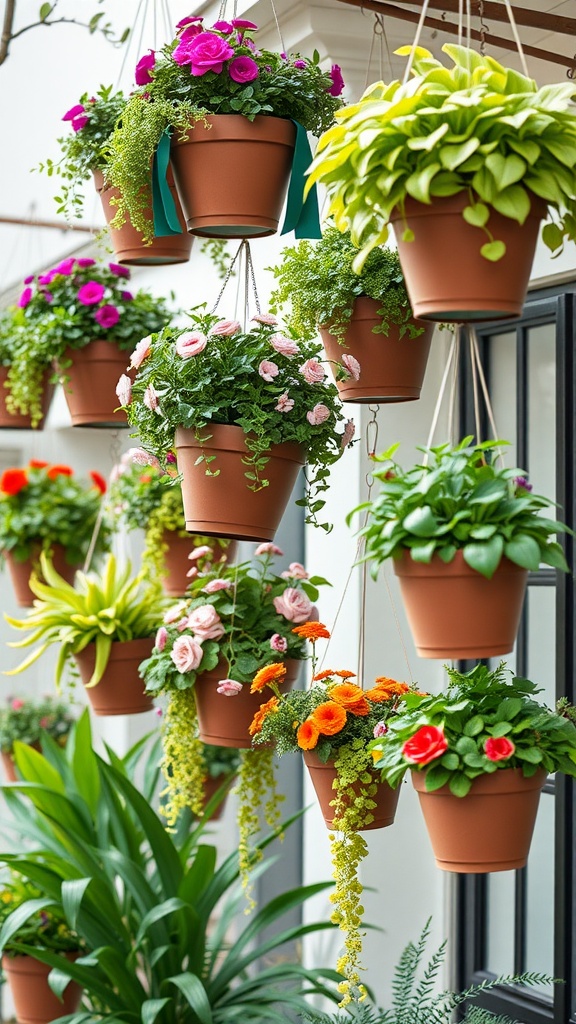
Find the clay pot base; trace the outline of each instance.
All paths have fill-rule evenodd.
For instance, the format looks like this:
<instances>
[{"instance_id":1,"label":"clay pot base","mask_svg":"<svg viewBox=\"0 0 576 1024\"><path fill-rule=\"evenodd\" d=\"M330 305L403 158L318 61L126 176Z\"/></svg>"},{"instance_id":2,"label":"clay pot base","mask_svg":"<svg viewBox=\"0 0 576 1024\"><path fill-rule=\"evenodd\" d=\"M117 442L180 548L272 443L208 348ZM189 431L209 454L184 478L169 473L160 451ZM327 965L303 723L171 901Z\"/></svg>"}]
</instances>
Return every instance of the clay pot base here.
<instances>
[{"instance_id":1,"label":"clay pot base","mask_svg":"<svg viewBox=\"0 0 576 1024\"><path fill-rule=\"evenodd\" d=\"M336 776L336 771L333 760L324 764L312 750L303 752L304 761L308 769L320 806L326 825L330 830L333 826L333 818L334 810L329 804L336 798L332 783ZM380 777L378 773L373 776L378 787L374 799L376 806L370 811L375 820L357 830L362 832L391 826L394 822L400 791L400 787L393 789L385 782L380 782Z\"/></svg>"},{"instance_id":2,"label":"clay pot base","mask_svg":"<svg viewBox=\"0 0 576 1024\"><path fill-rule=\"evenodd\" d=\"M226 666L202 673L197 677L194 688L194 692L198 716L198 737L205 743L216 746L248 749L252 747L252 740L248 730L253 718L267 698L266 693L250 693L250 684L245 684L240 692L234 697L227 697L216 692L217 682L226 676ZM302 662L295 659L287 659L286 664L287 672L284 680L280 687L281 692L288 692L296 682Z\"/></svg>"},{"instance_id":3,"label":"clay pot base","mask_svg":"<svg viewBox=\"0 0 576 1024\"><path fill-rule=\"evenodd\" d=\"M14 957L3 955L2 960L2 969L6 973L15 1007L15 1013L18 1024L46 1024L60 1017L74 1013L78 1008L82 995L82 989L78 983L70 981L65 990L61 1002L48 985L48 975L53 968L29 956L18 955ZM75 959L80 954L62 954L68 959Z\"/></svg>"},{"instance_id":4,"label":"clay pot base","mask_svg":"<svg viewBox=\"0 0 576 1024\"><path fill-rule=\"evenodd\" d=\"M68 349L63 357L72 361L65 372L70 382L63 388L73 426L106 429L128 428L125 411L118 408L118 399L116 395L116 386L130 359L130 353L119 349L111 341L96 340L79 350Z\"/></svg>"},{"instance_id":5,"label":"clay pot base","mask_svg":"<svg viewBox=\"0 0 576 1024\"><path fill-rule=\"evenodd\" d=\"M17 562L11 552L6 552L5 556L16 600L19 607L28 608L33 607L35 596L29 586L29 580L33 571L40 575L40 568L37 554L23 562ZM52 564L55 569L70 585L74 584L75 574L80 565L71 566L66 562L64 549L62 545L56 543L52 548ZM36 552L40 550L39 544Z\"/></svg>"},{"instance_id":6,"label":"clay pot base","mask_svg":"<svg viewBox=\"0 0 576 1024\"><path fill-rule=\"evenodd\" d=\"M154 639L148 638L124 642L114 641L111 648L109 660L103 676L97 685L86 690L93 712L99 716L110 716L142 713L153 709L153 698L144 692L144 683L138 673L138 665L151 655ZM88 683L94 670L95 660L95 644L91 643L82 651L74 655L84 686Z\"/></svg>"},{"instance_id":7,"label":"clay pot base","mask_svg":"<svg viewBox=\"0 0 576 1024\"><path fill-rule=\"evenodd\" d=\"M187 232L179 200L171 173L167 177L168 185L173 197L179 222L182 229L182 235L155 237L150 246L145 246L140 235L127 220L121 228L110 228L110 223L117 213L117 207L111 205L110 199L119 197L119 190L111 188L104 188L102 171L93 171L95 185L100 197L116 259L119 264L140 266L173 265L188 262L193 241ZM147 213L152 220L152 209Z\"/></svg>"},{"instance_id":8,"label":"clay pot base","mask_svg":"<svg viewBox=\"0 0 576 1024\"><path fill-rule=\"evenodd\" d=\"M32 427L31 416L22 414L12 414L8 411L5 401L6 390L4 386L8 376L8 368L0 365L0 430L42 430L50 407L54 392L54 386L49 383L52 371L48 369L44 375L43 390L41 403L42 411L42 418L36 427Z\"/></svg>"}]
</instances>

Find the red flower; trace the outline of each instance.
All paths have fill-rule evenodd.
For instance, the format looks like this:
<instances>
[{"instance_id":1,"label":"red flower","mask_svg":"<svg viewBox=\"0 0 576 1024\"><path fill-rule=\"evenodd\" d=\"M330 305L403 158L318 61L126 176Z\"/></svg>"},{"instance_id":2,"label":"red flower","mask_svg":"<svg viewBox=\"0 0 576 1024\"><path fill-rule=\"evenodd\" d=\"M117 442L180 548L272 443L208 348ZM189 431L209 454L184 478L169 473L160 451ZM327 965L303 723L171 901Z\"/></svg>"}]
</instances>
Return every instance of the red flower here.
<instances>
[{"instance_id":1,"label":"red flower","mask_svg":"<svg viewBox=\"0 0 576 1024\"><path fill-rule=\"evenodd\" d=\"M487 738L484 744L484 751L489 760L495 762L508 759L515 753L515 744L505 736L499 738L491 737Z\"/></svg>"},{"instance_id":2,"label":"red flower","mask_svg":"<svg viewBox=\"0 0 576 1024\"><path fill-rule=\"evenodd\" d=\"M31 459L28 465L30 469L41 469L46 468L49 464L48 462L41 460Z\"/></svg>"},{"instance_id":3,"label":"red flower","mask_svg":"<svg viewBox=\"0 0 576 1024\"><path fill-rule=\"evenodd\" d=\"M107 484L105 479L99 472L95 471L90 471L89 475L95 487L99 490L101 494L105 494L107 489Z\"/></svg>"},{"instance_id":4,"label":"red flower","mask_svg":"<svg viewBox=\"0 0 576 1024\"><path fill-rule=\"evenodd\" d=\"M68 466L61 464L53 464L47 471L47 477L52 480L56 479L58 475L72 476L74 471Z\"/></svg>"},{"instance_id":5,"label":"red flower","mask_svg":"<svg viewBox=\"0 0 576 1024\"><path fill-rule=\"evenodd\" d=\"M25 470L16 468L10 468L4 471L0 479L0 491L5 494L13 496L17 495L28 483L28 477Z\"/></svg>"},{"instance_id":6,"label":"red flower","mask_svg":"<svg viewBox=\"0 0 576 1024\"><path fill-rule=\"evenodd\" d=\"M434 726L422 726L412 737L403 744L402 752L406 760L418 764L425 765L439 757L447 750L448 745L442 729Z\"/></svg>"}]
</instances>

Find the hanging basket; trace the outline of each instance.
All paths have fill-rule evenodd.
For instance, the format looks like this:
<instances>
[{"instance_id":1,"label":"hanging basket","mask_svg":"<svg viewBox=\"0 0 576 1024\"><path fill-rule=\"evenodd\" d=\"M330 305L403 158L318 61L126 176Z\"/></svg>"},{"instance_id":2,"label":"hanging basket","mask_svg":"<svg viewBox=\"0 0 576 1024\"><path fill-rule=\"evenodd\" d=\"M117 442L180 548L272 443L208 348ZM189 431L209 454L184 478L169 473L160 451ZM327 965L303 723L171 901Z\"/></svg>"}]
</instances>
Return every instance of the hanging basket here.
<instances>
[{"instance_id":1,"label":"hanging basket","mask_svg":"<svg viewBox=\"0 0 576 1024\"><path fill-rule=\"evenodd\" d=\"M105 187L103 173L97 170L93 171L96 190L99 194L110 235L111 243L118 263L125 265L168 265L188 262L193 240L187 232L182 210L174 182L170 166L167 173L167 184L174 200L178 220L183 233L154 238L151 245L145 245L140 234L127 219L121 228L111 228L110 224L117 212L117 205L111 205L111 199L117 199L120 193L118 189ZM153 219L152 209L144 213L149 219Z\"/></svg>"},{"instance_id":2,"label":"hanging basket","mask_svg":"<svg viewBox=\"0 0 576 1024\"><path fill-rule=\"evenodd\" d=\"M251 238L269 236L277 231L291 170L296 134L294 123L282 118L259 115L252 122L242 115L207 115L208 128L202 120L192 124L185 142L172 137L171 159L175 180L189 232L207 237L226 238Z\"/></svg>"},{"instance_id":3,"label":"hanging basket","mask_svg":"<svg viewBox=\"0 0 576 1024\"><path fill-rule=\"evenodd\" d=\"M429 794L425 790L426 772L412 771L412 781L417 792L438 868L459 873L484 873L522 868L526 865L541 792L546 780L546 772L540 768L531 778L525 778L520 769L500 769L491 774L482 775L473 781L470 792L464 797L455 797L446 786Z\"/></svg>"},{"instance_id":4,"label":"hanging basket","mask_svg":"<svg viewBox=\"0 0 576 1024\"><path fill-rule=\"evenodd\" d=\"M333 828L334 809L330 806L336 795L332 786L337 774L333 759L324 764L313 751L303 751L303 757L316 793L325 822L328 828ZM373 780L378 786L374 799L376 806L370 812L375 819L358 830L363 831L379 829L393 824L400 793L400 788L392 789L387 782L381 782L379 773L373 773Z\"/></svg>"},{"instance_id":5,"label":"hanging basket","mask_svg":"<svg viewBox=\"0 0 576 1024\"><path fill-rule=\"evenodd\" d=\"M154 641L153 637L128 641L113 641L110 656L103 677L97 685L86 690L92 709L97 716L105 716L138 714L153 709L153 698L144 692L144 684L138 670L141 662L150 656ZM94 643L90 643L85 649L74 655L84 686L89 682L94 670L96 649Z\"/></svg>"},{"instance_id":6,"label":"hanging basket","mask_svg":"<svg viewBox=\"0 0 576 1024\"><path fill-rule=\"evenodd\" d=\"M304 449L298 444L287 442L273 446L263 474L270 484L258 491L250 491L245 473L247 468L244 460L250 455L242 428L232 425L211 424L208 429L212 435L202 446L192 430L178 426L175 436L178 470L183 474L182 492L187 530L191 533L233 538L239 540L272 541L293 489L299 471L305 460ZM209 464L212 471L219 471L218 475L206 476L206 461L197 462L201 455L206 459L216 456L214 462Z\"/></svg>"},{"instance_id":7,"label":"hanging basket","mask_svg":"<svg viewBox=\"0 0 576 1024\"><path fill-rule=\"evenodd\" d=\"M429 564L414 562L406 549L400 559L394 560L394 570L399 579L402 598L418 655L424 658L451 659L476 659L502 655L512 651L518 630L528 575L527 571L503 557L492 578L488 579L468 566L459 550L451 563L446 564L435 554Z\"/></svg>"},{"instance_id":8,"label":"hanging basket","mask_svg":"<svg viewBox=\"0 0 576 1024\"><path fill-rule=\"evenodd\" d=\"M2 958L2 968L8 981L14 1004L17 1024L47 1024L56 1019L73 1013L78 1009L82 995L82 988L77 982L70 981L65 990L61 1001L50 988L47 980L52 968L32 957L19 955L12 957L5 955ZM61 954L67 959L74 960L78 954Z\"/></svg>"},{"instance_id":9,"label":"hanging basket","mask_svg":"<svg viewBox=\"0 0 576 1024\"><path fill-rule=\"evenodd\" d=\"M194 687L194 692L198 716L198 732L200 740L211 745L241 749L252 748L252 743L249 728L254 716L266 698L260 693L250 694L250 684L246 684L233 698L217 693L217 683L226 676L226 665L209 672L205 672L197 677ZM281 692L288 692L294 685L298 677L302 661L288 658L285 663L287 671L283 681L279 685Z\"/></svg>"},{"instance_id":10,"label":"hanging basket","mask_svg":"<svg viewBox=\"0 0 576 1024\"><path fill-rule=\"evenodd\" d=\"M71 364L64 372L70 381L63 387L73 426L109 428L127 427L126 414L119 406L116 388L120 376L124 373L131 354L119 349L113 342L105 340L94 340L81 349L68 349L64 355L64 361L71 360Z\"/></svg>"},{"instance_id":11,"label":"hanging basket","mask_svg":"<svg viewBox=\"0 0 576 1024\"><path fill-rule=\"evenodd\" d=\"M499 261L493 262L480 255L481 246L489 240L483 229L468 224L462 217L462 211L469 203L469 193L460 192L453 196L444 198L433 197L429 205L408 198L405 203L405 217L397 207L391 217L407 288L415 317L440 322L452 322L494 320L521 315L526 294L541 220L546 214L546 203L533 195L530 213L523 225L491 209L487 226L494 238L505 243L507 252ZM406 227L414 232L414 241L403 242L402 235Z\"/></svg>"},{"instance_id":12,"label":"hanging basket","mask_svg":"<svg viewBox=\"0 0 576 1024\"><path fill-rule=\"evenodd\" d=\"M372 333L372 328L382 323L378 311L382 304L378 301L362 295L354 301L352 317L341 344L327 327L319 327L320 333L327 357L334 364L341 364L343 354L347 353L357 358L361 368L359 380L355 381L350 375L344 380L335 380L341 401L353 403L396 403L419 399L429 353L434 327L429 324L420 324L424 329L424 333L413 339L399 336L399 328L391 323L388 336Z\"/></svg>"},{"instance_id":13,"label":"hanging basket","mask_svg":"<svg viewBox=\"0 0 576 1024\"><path fill-rule=\"evenodd\" d=\"M17 560L12 552L4 552L16 600L18 607L32 608L36 597L29 586L30 575L34 572L41 577L39 561L39 555L41 547L40 541L35 547L35 553L29 558L22 562ZM54 543L51 548L51 557L52 563L57 573L64 578L67 583L73 586L76 570L81 568L81 564L73 565L67 564L64 547L58 543Z\"/></svg>"},{"instance_id":14,"label":"hanging basket","mask_svg":"<svg viewBox=\"0 0 576 1024\"><path fill-rule=\"evenodd\" d=\"M3 366L0 369L0 430L9 429L32 430L42 430L49 410L54 392L54 386L49 383L52 373L50 369L46 370L43 378L41 403L42 411L42 418L37 426L33 428L30 416L18 413L13 414L8 411L5 400L6 392L5 386L8 376L9 367Z\"/></svg>"},{"instance_id":15,"label":"hanging basket","mask_svg":"<svg viewBox=\"0 0 576 1024\"><path fill-rule=\"evenodd\" d=\"M197 544L192 536L181 537L174 531L165 530L162 537L162 543L168 545L168 549L164 556L164 564L165 572L162 583L163 590L166 595L172 597L180 597L186 594L190 581L188 574L189 570L197 565L197 560L190 560L189 555ZM236 542L231 542L227 549L222 549L221 553L226 555L226 560L229 564L235 559L237 546Z\"/></svg>"}]
</instances>

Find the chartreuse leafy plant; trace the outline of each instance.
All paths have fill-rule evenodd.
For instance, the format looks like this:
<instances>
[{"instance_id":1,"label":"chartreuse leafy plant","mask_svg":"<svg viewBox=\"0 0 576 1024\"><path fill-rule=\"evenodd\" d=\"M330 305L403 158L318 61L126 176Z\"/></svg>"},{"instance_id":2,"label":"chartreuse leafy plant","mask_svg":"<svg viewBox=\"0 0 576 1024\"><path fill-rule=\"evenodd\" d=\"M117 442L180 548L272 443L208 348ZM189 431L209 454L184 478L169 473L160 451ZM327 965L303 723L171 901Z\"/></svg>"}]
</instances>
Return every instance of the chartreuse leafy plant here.
<instances>
[{"instance_id":1,"label":"chartreuse leafy plant","mask_svg":"<svg viewBox=\"0 0 576 1024\"><path fill-rule=\"evenodd\" d=\"M295 335L312 339L316 338L318 326L326 327L344 344L344 336L352 318L354 301L364 295L379 302L378 314L381 319L379 324L373 328L372 333L387 336L392 325L398 327L400 337L413 338L421 334L424 328L415 324L398 255L395 250L377 246L370 253L358 275L352 267L359 250L353 243L349 232L340 232L335 226L327 226L318 242L302 240L295 246L284 249L281 254L281 262L272 269L278 284L271 296L271 308L275 313L280 307L284 310L288 326Z\"/></svg>"},{"instance_id":2,"label":"chartreuse leafy plant","mask_svg":"<svg viewBox=\"0 0 576 1024\"><path fill-rule=\"evenodd\" d=\"M18 674L30 666L54 643L60 646L55 671L55 684L59 690L65 668L74 655L94 642L96 651L94 672L86 685L88 689L99 684L108 663L112 642L117 641L123 642L153 636L161 614L158 608L155 589L147 586L141 575L134 576L129 562L120 570L113 554L108 555L102 573L76 573L76 587L71 586L57 573L43 553L39 558L44 583L33 575L30 580L30 586L37 599L33 608L23 620L5 615L6 621L16 629L32 633L22 640L10 643L11 647L22 648L36 644L34 649L17 668L7 671L7 675Z\"/></svg>"},{"instance_id":3,"label":"chartreuse leafy plant","mask_svg":"<svg viewBox=\"0 0 576 1024\"><path fill-rule=\"evenodd\" d=\"M38 700L13 696L8 698L6 706L0 708L0 750L4 753L10 753L16 740L30 745L38 743L46 733L61 745L65 742L75 719L71 714L69 702L60 701L48 696Z\"/></svg>"},{"instance_id":4,"label":"chartreuse leafy plant","mask_svg":"<svg viewBox=\"0 0 576 1024\"><path fill-rule=\"evenodd\" d=\"M426 791L432 792L447 784L454 796L465 797L476 777L509 768L520 769L525 777L532 777L539 769L576 776L576 710L562 700L554 712L533 698L541 689L531 681L517 677L502 662L494 671L481 663L465 674L447 668L449 683L445 692L438 695L407 693L401 697L401 706L386 735L370 744L376 767L382 769L382 776L393 788L399 784L407 770L426 772Z\"/></svg>"},{"instance_id":5,"label":"chartreuse leafy plant","mask_svg":"<svg viewBox=\"0 0 576 1024\"><path fill-rule=\"evenodd\" d=\"M493 440L474 445L470 435L455 447L446 444L428 449L420 446L426 460L405 471L393 460L398 444L374 458L383 466L373 472L380 484L378 496L353 511L367 510L369 520L360 532L365 538L365 556L371 563L372 574L376 577L380 565L389 557L398 558L407 550L415 562L428 563L436 554L448 565L460 549L469 567L488 578L492 577L503 557L530 571L536 571L542 563L567 572L568 568L560 543L552 539L558 533L571 532L565 524L541 514L554 503L550 499L533 493L525 471L518 468L506 468L498 462L498 448L509 443Z\"/></svg>"},{"instance_id":6,"label":"chartreuse leafy plant","mask_svg":"<svg viewBox=\"0 0 576 1024\"><path fill-rule=\"evenodd\" d=\"M573 103L576 87L572 81L538 87L535 81L465 47L447 43L441 48L452 64L447 67L424 48L416 47L411 79L406 84L378 82L370 86L358 103L336 113L337 124L321 136L307 186L320 181L326 186L330 200L329 211L341 231L350 230L354 242L362 249L355 265L359 268L369 251L387 240L389 219L396 208L403 212L407 198L429 205L434 199L463 193L467 200L462 217L477 228L481 255L495 262L505 254L505 244L492 233L491 210L522 225L536 201L545 200L552 219L542 231L543 242L555 253L561 252L565 239L576 240L576 113ZM410 242L412 233L406 229L403 238ZM396 52L408 56L410 46Z\"/></svg>"},{"instance_id":7,"label":"chartreuse leafy plant","mask_svg":"<svg viewBox=\"0 0 576 1024\"><path fill-rule=\"evenodd\" d=\"M296 959L286 959L286 942L297 946L307 934L331 927L326 921L283 927L271 938L260 938L264 930L331 884L320 883L286 891L266 904L243 927L237 909L242 898L235 852L218 866L216 849L205 842L202 823L191 829L188 821L174 833L168 832L153 808L156 772L151 772L149 748L139 749L147 764L142 793L129 778L139 752L131 752L123 761L109 750L107 761L93 752L88 713L83 713L64 751L50 740L44 740L44 755L18 743L15 758L24 783L2 787L10 813L11 849L0 853L0 862L17 866L20 875L39 889L42 897L25 903L6 919L0 932L0 947L30 954L57 970L51 973L52 988L61 992L70 977L84 988L84 1008L66 1019L69 1024L151 1021L157 1024L198 1024L198 1020L218 1024L242 1020L277 1021L280 1012L305 1012L308 993L319 993L335 1001L337 975L328 968L306 968ZM72 963L52 952L17 941L16 934L39 909L59 911L90 952ZM281 948L284 956L273 959ZM262 841L264 848L274 836Z\"/></svg>"}]
</instances>

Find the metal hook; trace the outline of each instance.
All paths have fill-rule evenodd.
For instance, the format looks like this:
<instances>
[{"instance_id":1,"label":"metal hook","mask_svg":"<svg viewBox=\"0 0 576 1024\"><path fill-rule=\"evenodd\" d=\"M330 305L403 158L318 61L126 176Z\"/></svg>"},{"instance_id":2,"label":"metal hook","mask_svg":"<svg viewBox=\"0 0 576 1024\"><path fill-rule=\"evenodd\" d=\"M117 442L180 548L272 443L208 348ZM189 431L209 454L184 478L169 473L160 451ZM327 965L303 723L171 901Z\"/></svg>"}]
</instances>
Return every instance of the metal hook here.
<instances>
[{"instance_id":1,"label":"metal hook","mask_svg":"<svg viewBox=\"0 0 576 1024\"><path fill-rule=\"evenodd\" d=\"M573 80L576 76L576 53L573 59L575 64L570 68L566 71L566 76L569 80Z\"/></svg>"}]
</instances>

